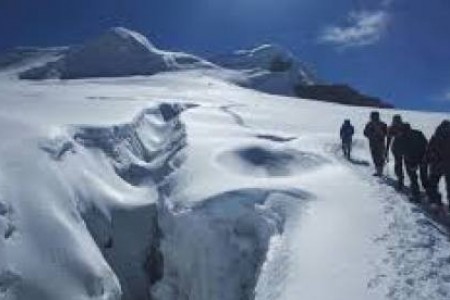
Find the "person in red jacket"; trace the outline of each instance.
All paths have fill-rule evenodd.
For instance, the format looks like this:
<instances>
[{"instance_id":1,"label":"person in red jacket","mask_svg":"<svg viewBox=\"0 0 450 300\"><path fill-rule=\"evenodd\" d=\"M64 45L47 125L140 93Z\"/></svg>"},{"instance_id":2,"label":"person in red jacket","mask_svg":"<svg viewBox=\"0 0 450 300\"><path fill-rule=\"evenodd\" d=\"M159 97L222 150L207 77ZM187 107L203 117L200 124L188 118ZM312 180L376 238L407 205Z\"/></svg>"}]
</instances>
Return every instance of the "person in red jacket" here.
<instances>
[{"instance_id":1,"label":"person in red jacket","mask_svg":"<svg viewBox=\"0 0 450 300\"><path fill-rule=\"evenodd\" d=\"M378 112L375 111L370 114L370 121L366 125L364 130L364 134L368 139L372 157L375 167L376 171L373 176L382 176L383 169L385 161L386 145L387 127L386 123L385 123L380 120L380 116Z\"/></svg>"},{"instance_id":2,"label":"person in red jacket","mask_svg":"<svg viewBox=\"0 0 450 300\"><path fill-rule=\"evenodd\" d=\"M450 202L450 120L444 120L437 128L428 145L425 158L429 168L428 188L427 189L429 199L431 203L440 207L443 206L441 193L439 191L439 183L442 177L444 177L446 186L448 202Z\"/></svg>"}]
</instances>

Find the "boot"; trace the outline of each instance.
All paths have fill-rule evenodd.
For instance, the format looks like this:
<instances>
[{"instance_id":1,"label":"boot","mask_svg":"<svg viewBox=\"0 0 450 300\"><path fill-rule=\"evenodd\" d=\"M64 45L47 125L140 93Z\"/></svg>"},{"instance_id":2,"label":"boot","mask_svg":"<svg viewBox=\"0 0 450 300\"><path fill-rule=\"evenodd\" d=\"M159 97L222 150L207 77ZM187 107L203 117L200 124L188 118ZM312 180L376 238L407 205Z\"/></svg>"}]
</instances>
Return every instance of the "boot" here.
<instances>
[{"instance_id":1,"label":"boot","mask_svg":"<svg viewBox=\"0 0 450 300\"><path fill-rule=\"evenodd\" d=\"M400 192L404 191L404 187L405 188L403 179L399 179L397 182L395 189L399 192Z\"/></svg>"},{"instance_id":2,"label":"boot","mask_svg":"<svg viewBox=\"0 0 450 300\"><path fill-rule=\"evenodd\" d=\"M416 203L420 202L420 191L417 189L412 188L411 191L411 195L410 199L411 201Z\"/></svg>"},{"instance_id":3,"label":"boot","mask_svg":"<svg viewBox=\"0 0 450 300\"><path fill-rule=\"evenodd\" d=\"M383 173L383 168L382 166L378 166L377 168L376 166L376 171L375 176L380 177L382 177Z\"/></svg>"}]
</instances>

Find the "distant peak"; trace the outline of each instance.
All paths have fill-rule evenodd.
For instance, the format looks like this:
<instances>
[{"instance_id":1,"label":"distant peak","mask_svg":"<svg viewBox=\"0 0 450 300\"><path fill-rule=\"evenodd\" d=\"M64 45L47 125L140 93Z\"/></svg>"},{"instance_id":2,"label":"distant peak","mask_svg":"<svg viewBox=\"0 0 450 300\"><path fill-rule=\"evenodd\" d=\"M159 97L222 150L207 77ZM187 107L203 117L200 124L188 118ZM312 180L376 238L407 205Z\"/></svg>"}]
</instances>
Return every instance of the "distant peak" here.
<instances>
[{"instance_id":1,"label":"distant peak","mask_svg":"<svg viewBox=\"0 0 450 300\"><path fill-rule=\"evenodd\" d=\"M144 46L149 49L154 49L155 47L145 36L135 31L128 29L124 27L112 27L107 31L105 35L110 37L114 37L125 40L132 41L136 42Z\"/></svg>"},{"instance_id":2,"label":"distant peak","mask_svg":"<svg viewBox=\"0 0 450 300\"><path fill-rule=\"evenodd\" d=\"M257 55L272 56L276 56L292 58L293 55L292 55L290 51L283 47L279 45L275 44L264 44L255 48L246 50L240 50L235 53L241 55L253 56Z\"/></svg>"},{"instance_id":3,"label":"distant peak","mask_svg":"<svg viewBox=\"0 0 450 300\"><path fill-rule=\"evenodd\" d=\"M108 31L107 29L107 33L115 34L123 37L127 37L139 35L139 36L143 37L143 35L135 31L133 31L124 27L111 27Z\"/></svg>"}]
</instances>

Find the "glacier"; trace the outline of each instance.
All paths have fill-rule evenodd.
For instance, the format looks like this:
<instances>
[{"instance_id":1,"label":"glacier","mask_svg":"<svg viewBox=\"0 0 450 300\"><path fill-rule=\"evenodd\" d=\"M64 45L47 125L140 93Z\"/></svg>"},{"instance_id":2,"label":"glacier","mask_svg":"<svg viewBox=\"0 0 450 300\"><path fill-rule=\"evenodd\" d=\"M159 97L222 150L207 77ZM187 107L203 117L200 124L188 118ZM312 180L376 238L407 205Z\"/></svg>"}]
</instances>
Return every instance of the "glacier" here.
<instances>
[{"instance_id":1,"label":"glacier","mask_svg":"<svg viewBox=\"0 0 450 300\"><path fill-rule=\"evenodd\" d=\"M0 71L0 139L0 280L0 299L95 299L210 300L255 299L260 300L327 299L447 299L450 293L449 237L433 227L428 218L388 186L370 175L368 147L360 131L372 108L352 107L270 94L234 84L227 76L237 78L249 70L263 69L258 51L242 51L235 54L239 67L223 67L219 64L187 59L189 67L156 73L74 79L51 78L41 81L19 80L17 74L38 68L50 77L60 71L67 49L45 52L45 56L26 54L26 61L15 62ZM382 109L381 114L385 120L398 113L430 135L446 114ZM347 163L340 154L337 129L344 118L351 118L357 129L355 144L355 164ZM154 49L146 40L127 31L114 29L115 38L132 38L135 49ZM258 57L255 64L242 68L241 56ZM387 172L393 175L393 166L389 164Z\"/></svg>"}]
</instances>

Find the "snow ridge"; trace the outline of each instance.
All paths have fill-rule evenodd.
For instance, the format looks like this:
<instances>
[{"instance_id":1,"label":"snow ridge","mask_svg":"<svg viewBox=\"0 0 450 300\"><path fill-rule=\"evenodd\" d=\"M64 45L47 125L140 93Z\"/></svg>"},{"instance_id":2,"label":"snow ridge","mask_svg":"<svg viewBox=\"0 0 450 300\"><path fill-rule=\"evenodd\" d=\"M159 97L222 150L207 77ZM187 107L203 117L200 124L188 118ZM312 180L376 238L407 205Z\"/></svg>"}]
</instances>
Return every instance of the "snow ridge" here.
<instances>
[{"instance_id":1,"label":"snow ridge","mask_svg":"<svg viewBox=\"0 0 450 300\"><path fill-rule=\"evenodd\" d=\"M158 223L158 207L157 203L158 183L180 165L183 159L181 151L185 146L186 133L177 116L189 105L168 104L164 103L156 107L145 109L129 124L108 127L76 126L72 128L72 134L74 141L91 152L95 151L105 158L118 176L134 189L141 190L143 184L154 188L154 195L149 199L143 199L139 202L120 201L119 203L105 203L105 199L85 201L81 209L81 214L89 230L109 264L118 277L123 294L122 299L150 299L149 287L162 276L162 259L159 249L160 231ZM89 199L93 193L80 192L79 199ZM114 205L111 209L105 205Z\"/></svg>"}]
</instances>

